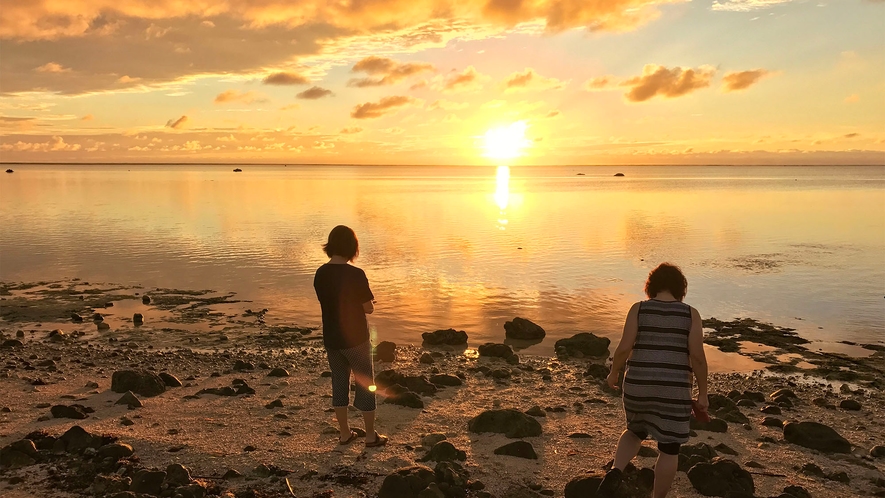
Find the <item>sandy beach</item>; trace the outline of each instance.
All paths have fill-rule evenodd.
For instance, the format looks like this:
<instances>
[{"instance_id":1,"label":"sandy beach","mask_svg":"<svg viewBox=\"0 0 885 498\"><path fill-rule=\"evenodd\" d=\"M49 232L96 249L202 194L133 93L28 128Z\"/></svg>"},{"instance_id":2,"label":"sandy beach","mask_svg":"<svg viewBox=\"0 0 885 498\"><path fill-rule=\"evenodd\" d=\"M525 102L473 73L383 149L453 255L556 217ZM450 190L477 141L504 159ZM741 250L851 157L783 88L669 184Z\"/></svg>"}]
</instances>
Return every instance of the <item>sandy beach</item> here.
<instances>
[{"instance_id":1,"label":"sandy beach","mask_svg":"<svg viewBox=\"0 0 885 498\"><path fill-rule=\"evenodd\" d=\"M592 496L593 477L602 477L624 423L619 396L600 386L606 357L589 358L575 351L561 350L558 358L516 354L508 359L478 355L477 344L450 346L397 345L395 361L374 363L379 388L378 429L392 439L386 448L365 449L361 438L346 447L337 445L325 356L317 330L263 325L262 313L230 295L153 289L148 291L70 281L34 284L4 284L2 294L0 442L3 452L0 488L4 497L120 496L289 496L286 477L297 497L453 496L535 497L540 496ZM748 341L761 346L737 350L775 368L746 373L712 374L710 392L714 422L694 430L679 472L670 497L696 497L711 492L700 475L715 472L726 458L742 469L720 496L803 497L885 496L885 416L882 412L885 357L883 344L851 345L872 353L862 358L810 352L784 328L748 322L709 322L708 342L727 352ZM471 421L486 411L507 410L514 419L491 428L514 435L538 424L541 434L510 438L505 433L470 431L483 425ZM823 423L838 434L828 447L808 448L824 440L798 421ZM627 496L650 496L643 483L648 470L633 474ZM402 477L388 477L406 467L420 485L412 494L402 492ZM646 470L654 465L654 445L647 441L635 467ZM135 395L142 407L116 404L123 394L111 388L143 390ZM515 440L530 444L509 449L519 457L495 452ZM59 438L75 426L85 429L87 444L73 444L78 428ZM127 384L118 373L125 370L144 376ZM172 463L186 467L190 476L181 479ZM423 409L393 403L418 399ZM144 324L136 327L130 314L144 315Z\"/></svg>"}]
</instances>

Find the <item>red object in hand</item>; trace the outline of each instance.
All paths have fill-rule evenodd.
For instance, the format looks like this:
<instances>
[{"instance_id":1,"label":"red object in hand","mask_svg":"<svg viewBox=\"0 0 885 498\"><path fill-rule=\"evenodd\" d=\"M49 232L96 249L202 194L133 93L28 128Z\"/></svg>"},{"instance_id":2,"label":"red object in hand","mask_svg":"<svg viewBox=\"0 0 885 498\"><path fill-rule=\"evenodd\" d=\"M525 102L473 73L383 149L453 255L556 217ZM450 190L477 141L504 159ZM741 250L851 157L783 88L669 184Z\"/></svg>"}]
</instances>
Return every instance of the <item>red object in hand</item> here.
<instances>
[{"instance_id":1,"label":"red object in hand","mask_svg":"<svg viewBox=\"0 0 885 498\"><path fill-rule=\"evenodd\" d=\"M700 422L710 422L711 418L709 414L706 409L702 408L700 404L696 401L692 401L692 410L691 415Z\"/></svg>"}]
</instances>

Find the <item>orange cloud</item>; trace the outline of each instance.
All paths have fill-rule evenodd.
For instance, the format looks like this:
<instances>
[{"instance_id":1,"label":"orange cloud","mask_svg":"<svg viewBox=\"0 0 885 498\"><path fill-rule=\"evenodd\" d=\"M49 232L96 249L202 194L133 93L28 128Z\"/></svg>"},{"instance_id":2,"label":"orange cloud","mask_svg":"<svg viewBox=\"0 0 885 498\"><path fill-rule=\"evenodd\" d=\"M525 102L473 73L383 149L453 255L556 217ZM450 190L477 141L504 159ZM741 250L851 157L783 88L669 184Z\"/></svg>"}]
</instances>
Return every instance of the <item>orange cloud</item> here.
<instances>
[{"instance_id":1,"label":"orange cloud","mask_svg":"<svg viewBox=\"0 0 885 498\"><path fill-rule=\"evenodd\" d=\"M50 62L35 68L34 70L38 72L45 73L59 73L70 72L71 70L70 68L66 68L59 64L54 62Z\"/></svg>"},{"instance_id":2,"label":"orange cloud","mask_svg":"<svg viewBox=\"0 0 885 498\"><path fill-rule=\"evenodd\" d=\"M276 85L302 85L310 83L310 79L300 74L292 72L277 72L266 76L263 80L263 84Z\"/></svg>"},{"instance_id":3,"label":"orange cloud","mask_svg":"<svg viewBox=\"0 0 885 498\"><path fill-rule=\"evenodd\" d=\"M171 128L175 129L179 129L183 128L188 121L188 117L186 115L182 115L181 117L176 120L171 119L167 122L165 126Z\"/></svg>"},{"instance_id":4,"label":"orange cloud","mask_svg":"<svg viewBox=\"0 0 885 498\"><path fill-rule=\"evenodd\" d=\"M859 102L860 98L858 94L852 94L844 99L845 104L846 103L854 103Z\"/></svg>"},{"instance_id":5,"label":"orange cloud","mask_svg":"<svg viewBox=\"0 0 885 498\"><path fill-rule=\"evenodd\" d=\"M364 128L358 127L348 127L340 130L341 135L342 134L357 134L362 132Z\"/></svg>"},{"instance_id":6,"label":"orange cloud","mask_svg":"<svg viewBox=\"0 0 885 498\"><path fill-rule=\"evenodd\" d=\"M83 121L92 121L94 118L93 114L87 114L80 119Z\"/></svg>"},{"instance_id":7,"label":"orange cloud","mask_svg":"<svg viewBox=\"0 0 885 498\"><path fill-rule=\"evenodd\" d=\"M610 90L617 87L617 80L614 76L608 75L592 78L584 83L584 89L588 91L599 91Z\"/></svg>"},{"instance_id":8,"label":"orange cloud","mask_svg":"<svg viewBox=\"0 0 885 498\"><path fill-rule=\"evenodd\" d=\"M433 102L428 108L429 111L440 109L448 111L459 110L469 107L469 104L465 102L455 102L442 99Z\"/></svg>"},{"instance_id":9,"label":"orange cloud","mask_svg":"<svg viewBox=\"0 0 885 498\"><path fill-rule=\"evenodd\" d=\"M254 92L251 91L242 93L235 90L227 90L215 96L214 103L219 104L234 102L239 102L246 104L266 102L268 100L261 97Z\"/></svg>"},{"instance_id":10,"label":"orange cloud","mask_svg":"<svg viewBox=\"0 0 885 498\"><path fill-rule=\"evenodd\" d=\"M361 119L378 118L388 113L395 112L398 108L418 102L418 100L408 96L392 96L383 98L377 103L370 102L355 106L350 115L353 119Z\"/></svg>"},{"instance_id":11,"label":"orange cloud","mask_svg":"<svg viewBox=\"0 0 885 498\"><path fill-rule=\"evenodd\" d=\"M388 58L373 56L369 56L356 63L353 67L351 72L363 72L376 77L374 78L365 78L353 79L348 82L348 86L364 87L392 85L402 80L423 72L434 71L435 67L431 64L418 62L400 63Z\"/></svg>"},{"instance_id":12,"label":"orange cloud","mask_svg":"<svg viewBox=\"0 0 885 498\"><path fill-rule=\"evenodd\" d=\"M564 87L565 83L555 78L546 78L538 74L531 68L527 68L521 72L514 72L504 80L503 85L505 92L513 92L535 90L560 89Z\"/></svg>"},{"instance_id":13,"label":"orange cloud","mask_svg":"<svg viewBox=\"0 0 885 498\"><path fill-rule=\"evenodd\" d=\"M484 82L490 78L480 73L472 66L468 66L464 71L450 75L444 79L439 87L442 91L450 92L454 92L476 90L482 87Z\"/></svg>"},{"instance_id":14,"label":"orange cloud","mask_svg":"<svg viewBox=\"0 0 885 498\"><path fill-rule=\"evenodd\" d=\"M770 72L764 69L754 69L756 70L751 70L727 73L723 78L722 83L722 91L729 92L744 90L748 88L757 82L763 77L770 74Z\"/></svg>"},{"instance_id":15,"label":"orange cloud","mask_svg":"<svg viewBox=\"0 0 885 498\"><path fill-rule=\"evenodd\" d=\"M642 102L659 95L668 98L673 98L685 95L699 89L709 87L712 79L716 72L715 68L708 66L703 66L697 69L676 67L672 69L653 64L646 64L643 69L643 75L623 81L620 85L632 88L624 95L629 102Z\"/></svg>"},{"instance_id":16,"label":"orange cloud","mask_svg":"<svg viewBox=\"0 0 885 498\"><path fill-rule=\"evenodd\" d=\"M322 88L318 86L314 86L310 88L297 94L296 93L296 98L303 99L314 100L333 95L333 92L330 90Z\"/></svg>"}]
</instances>

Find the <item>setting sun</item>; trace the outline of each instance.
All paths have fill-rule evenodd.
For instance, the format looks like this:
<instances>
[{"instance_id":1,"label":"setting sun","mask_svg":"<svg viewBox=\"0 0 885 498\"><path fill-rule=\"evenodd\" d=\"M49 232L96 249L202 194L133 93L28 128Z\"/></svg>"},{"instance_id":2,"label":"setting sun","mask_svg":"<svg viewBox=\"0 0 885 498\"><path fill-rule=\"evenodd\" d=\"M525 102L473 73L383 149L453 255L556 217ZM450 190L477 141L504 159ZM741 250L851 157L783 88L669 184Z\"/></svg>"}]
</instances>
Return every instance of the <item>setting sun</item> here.
<instances>
[{"instance_id":1,"label":"setting sun","mask_svg":"<svg viewBox=\"0 0 885 498\"><path fill-rule=\"evenodd\" d=\"M518 157L522 154L522 150L530 145L529 141L525 137L525 132L527 128L525 121L518 121L508 126L504 126L491 129L486 132L484 139L485 156L494 159L512 159Z\"/></svg>"}]
</instances>

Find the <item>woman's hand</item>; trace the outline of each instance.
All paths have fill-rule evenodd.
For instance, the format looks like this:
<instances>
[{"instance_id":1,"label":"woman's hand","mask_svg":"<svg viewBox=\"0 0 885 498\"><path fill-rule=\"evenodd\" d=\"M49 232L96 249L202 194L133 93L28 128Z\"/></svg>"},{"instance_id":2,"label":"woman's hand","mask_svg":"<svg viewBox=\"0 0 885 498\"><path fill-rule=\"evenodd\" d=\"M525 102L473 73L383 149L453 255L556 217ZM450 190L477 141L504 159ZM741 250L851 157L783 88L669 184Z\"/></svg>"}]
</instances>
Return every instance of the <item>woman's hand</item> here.
<instances>
[{"instance_id":1,"label":"woman's hand","mask_svg":"<svg viewBox=\"0 0 885 498\"><path fill-rule=\"evenodd\" d=\"M709 407L709 403L708 396L705 394L701 395L700 393L697 398L697 402L704 411L707 411Z\"/></svg>"},{"instance_id":2,"label":"woman's hand","mask_svg":"<svg viewBox=\"0 0 885 498\"><path fill-rule=\"evenodd\" d=\"M619 372L612 370L606 379L606 382L610 388L617 390L620 388L618 381L619 381Z\"/></svg>"}]
</instances>

